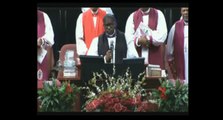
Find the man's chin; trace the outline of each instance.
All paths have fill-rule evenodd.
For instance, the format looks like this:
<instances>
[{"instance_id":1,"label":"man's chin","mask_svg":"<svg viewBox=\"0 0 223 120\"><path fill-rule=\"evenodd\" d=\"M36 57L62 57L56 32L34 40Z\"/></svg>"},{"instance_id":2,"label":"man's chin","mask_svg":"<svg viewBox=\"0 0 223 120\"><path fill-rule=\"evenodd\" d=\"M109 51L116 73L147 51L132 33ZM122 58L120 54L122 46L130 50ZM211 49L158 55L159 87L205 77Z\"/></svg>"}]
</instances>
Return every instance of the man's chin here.
<instances>
[{"instance_id":1,"label":"man's chin","mask_svg":"<svg viewBox=\"0 0 223 120\"><path fill-rule=\"evenodd\" d=\"M185 22L188 22L188 19L184 19Z\"/></svg>"},{"instance_id":2,"label":"man's chin","mask_svg":"<svg viewBox=\"0 0 223 120\"><path fill-rule=\"evenodd\" d=\"M112 35L112 32L107 32L107 35Z\"/></svg>"}]
</instances>

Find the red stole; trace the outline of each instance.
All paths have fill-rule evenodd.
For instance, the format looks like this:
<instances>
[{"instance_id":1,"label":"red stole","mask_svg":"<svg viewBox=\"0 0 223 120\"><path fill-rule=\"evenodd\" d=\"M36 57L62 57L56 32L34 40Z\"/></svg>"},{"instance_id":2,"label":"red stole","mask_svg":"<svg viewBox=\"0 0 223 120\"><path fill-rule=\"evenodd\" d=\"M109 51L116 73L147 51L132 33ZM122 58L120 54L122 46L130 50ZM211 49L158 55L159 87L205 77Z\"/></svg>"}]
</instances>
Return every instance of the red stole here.
<instances>
[{"instance_id":1,"label":"red stole","mask_svg":"<svg viewBox=\"0 0 223 120\"><path fill-rule=\"evenodd\" d=\"M164 56L162 51L162 47L160 46L154 46L152 43L152 37L150 37L150 41L149 54L148 58L149 62L149 64L155 64L160 65L161 69L164 69ZM156 30L158 22L158 11L154 8L150 8L150 10L148 14L149 16L149 21L148 19L149 24L148 25L152 30ZM139 8L134 14L133 16L134 26L134 30L136 31L141 21L143 21L143 14ZM142 47L140 46L141 47L136 46L137 51L140 57L141 57L141 55Z\"/></svg>"},{"instance_id":2,"label":"red stole","mask_svg":"<svg viewBox=\"0 0 223 120\"><path fill-rule=\"evenodd\" d=\"M45 26L43 12L42 12L38 10L37 13L38 14L37 21L38 22L37 25L37 30L38 28L37 33L37 38L42 37L45 33ZM43 75L42 79L38 79L41 80L47 80L48 78L49 73L47 68L48 64L47 65L48 60L47 59L47 54L40 65L39 61L38 63L37 61L37 72L40 68L42 70L43 74ZM37 49L39 53L40 48L38 47Z\"/></svg>"},{"instance_id":3,"label":"red stole","mask_svg":"<svg viewBox=\"0 0 223 120\"><path fill-rule=\"evenodd\" d=\"M175 31L173 41L174 39L174 58L176 65L176 70L177 74L176 72L178 78L181 79L185 80L185 68L184 53L184 21L183 19L178 21L177 21L175 25Z\"/></svg>"},{"instance_id":4,"label":"red stole","mask_svg":"<svg viewBox=\"0 0 223 120\"><path fill-rule=\"evenodd\" d=\"M87 47L89 50L92 41L93 39L94 38L98 36L104 32L103 21L103 19L106 14L106 12L100 9L98 9L98 13L96 15L97 19L96 23L96 27L94 27L93 15L91 9L87 10L87 11L83 13L83 17L82 21L83 29L84 40Z\"/></svg>"},{"instance_id":5,"label":"red stole","mask_svg":"<svg viewBox=\"0 0 223 120\"><path fill-rule=\"evenodd\" d=\"M38 19L37 23L38 22L37 26L38 28L38 32L37 30L38 34L37 32L37 37L42 37L44 34L45 30L45 26L44 19L43 12L42 12L38 10L37 13L38 14L37 21Z\"/></svg>"}]
</instances>

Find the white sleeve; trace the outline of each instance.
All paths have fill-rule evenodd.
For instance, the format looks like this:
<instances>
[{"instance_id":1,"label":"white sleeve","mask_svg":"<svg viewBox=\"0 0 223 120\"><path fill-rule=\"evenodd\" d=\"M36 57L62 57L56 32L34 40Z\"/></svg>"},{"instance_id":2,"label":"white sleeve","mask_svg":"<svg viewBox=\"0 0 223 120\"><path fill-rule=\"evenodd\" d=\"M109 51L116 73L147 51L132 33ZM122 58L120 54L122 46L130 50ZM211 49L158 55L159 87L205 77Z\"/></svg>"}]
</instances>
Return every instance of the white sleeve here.
<instances>
[{"instance_id":1,"label":"white sleeve","mask_svg":"<svg viewBox=\"0 0 223 120\"><path fill-rule=\"evenodd\" d=\"M151 33L153 41L152 40L153 45L158 46L164 43L167 37L167 27L165 18L163 14L159 9L158 11L158 21L157 28L156 30L152 30Z\"/></svg>"},{"instance_id":2,"label":"white sleeve","mask_svg":"<svg viewBox=\"0 0 223 120\"><path fill-rule=\"evenodd\" d=\"M86 45L84 41L83 35L83 31L82 18L82 12L78 17L76 24L76 28L75 33L76 39L77 51L78 55L85 55L87 51L87 49Z\"/></svg>"},{"instance_id":3,"label":"white sleeve","mask_svg":"<svg viewBox=\"0 0 223 120\"><path fill-rule=\"evenodd\" d=\"M175 30L175 24L174 24L171 29L168 36L167 45L166 52L167 50L166 54L167 52L167 60L169 61L171 61L175 58L173 58L173 54L174 48L173 41Z\"/></svg>"},{"instance_id":4,"label":"white sleeve","mask_svg":"<svg viewBox=\"0 0 223 120\"><path fill-rule=\"evenodd\" d=\"M100 8L106 11L106 14L109 14L114 15L112 9L109 7L105 7L107 8Z\"/></svg>"},{"instance_id":5,"label":"white sleeve","mask_svg":"<svg viewBox=\"0 0 223 120\"><path fill-rule=\"evenodd\" d=\"M45 32L44 36L41 37L45 40L46 43L47 41L48 45L52 46L54 43L54 33L53 29L49 16L45 13L43 13L45 25Z\"/></svg>"},{"instance_id":6,"label":"white sleeve","mask_svg":"<svg viewBox=\"0 0 223 120\"><path fill-rule=\"evenodd\" d=\"M126 34L125 34L127 46L127 56L126 54L127 58L138 58L139 57L134 44L134 41L130 39L128 39Z\"/></svg>"},{"instance_id":7,"label":"white sleeve","mask_svg":"<svg viewBox=\"0 0 223 120\"><path fill-rule=\"evenodd\" d=\"M91 8L88 7L82 7L81 9L82 13L83 13L89 9Z\"/></svg>"},{"instance_id":8,"label":"white sleeve","mask_svg":"<svg viewBox=\"0 0 223 120\"><path fill-rule=\"evenodd\" d=\"M130 15L127 20L125 28L125 31L126 39L131 40L132 40L134 44L134 36L135 32L134 27L133 14L135 13L130 14ZM138 45L138 38L136 38L136 45L139 46L141 45Z\"/></svg>"},{"instance_id":9,"label":"white sleeve","mask_svg":"<svg viewBox=\"0 0 223 120\"><path fill-rule=\"evenodd\" d=\"M87 53L87 55L96 56L98 56L98 37L95 37L92 41L92 42L89 49Z\"/></svg>"}]
</instances>

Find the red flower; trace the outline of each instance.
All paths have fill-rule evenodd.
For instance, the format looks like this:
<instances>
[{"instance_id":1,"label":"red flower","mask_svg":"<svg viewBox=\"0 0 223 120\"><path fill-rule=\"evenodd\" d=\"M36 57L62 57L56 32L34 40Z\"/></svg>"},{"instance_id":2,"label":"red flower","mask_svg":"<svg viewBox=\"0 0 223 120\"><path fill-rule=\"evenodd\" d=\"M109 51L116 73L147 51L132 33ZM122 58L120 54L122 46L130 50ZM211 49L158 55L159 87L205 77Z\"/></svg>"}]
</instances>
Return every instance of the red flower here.
<instances>
[{"instance_id":1,"label":"red flower","mask_svg":"<svg viewBox=\"0 0 223 120\"><path fill-rule=\"evenodd\" d=\"M69 82L66 87L66 94L74 92L73 91L71 87Z\"/></svg>"},{"instance_id":2,"label":"red flower","mask_svg":"<svg viewBox=\"0 0 223 120\"><path fill-rule=\"evenodd\" d=\"M111 101L115 103L118 103L119 101L119 99L117 98L112 98Z\"/></svg>"},{"instance_id":3,"label":"red flower","mask_svg":"<svg viewBox=\"0 0 223 120\"><path fill-rule=\"evenodd\" d=\"M129 98L127 99L121 100L121 102L123 105L134 106L135 104L135 99L133 98Z\"/></svg>"},{"instance_id":4,"label":"red flower","mask_svg":"<svg viewBox=\"0 0 223 120\"><path fill-rule=\"evenodd\" d=\"M164 87L160 87L157 89L163 93L167 92L166 91L166 88Z\"/></svg>"},{"instance_id":5,"label":"red flower","mask_svg":"<svg viewBox=\"0 0 223 120\"><path fill-rule=\"evenodd\" d=\"M147 103L148 102L142 102L139 106L137 110L137 112L142 112L146 110L148 106Z\"/></svg>"},{"instance_id":6,"label":"red flower","mask_svg":"<svg viewBox=\"0 0 223 120\"><path fill-rule=\"evenodd\" d=\"M161 99L166 100L167 98L167 96L165 94L161 93L161 97L160 95Z\"/></svg>"},{"instance_id":7,"label":"red flower","mask_svg":"<svg viewBox=\"0 0 223 120\"><path fill-rule=\"evenodd\" d=\"M104 111L105 112L111 112L112 110L112 108L110 106L109 108L105 108Z\"/></svg>"},{"instance_id":8,"label":"red flower","mask_svg":"<svg viewBox=\"0 0 223 120\"><path fill-rule=\"evenodd\" d=\"M109 99L113 97L114 96L110 93L106 93L102 95L101 98L102 99Z\"/></svg>"},{"instance_id":9,"label":"red flower","mask_svg":"<svg viewBox=\"0 0 223 120\"><path fill-rule=\"evenodd\" d=\"M105 106L106 108L111 107L113 106L114 102L110 100L111 101L107 101L105 104Z\"/></svg>"},{"instance_id":10,"label":"red flower","mask_svg":"<svg viewBox=\"0 0 223 120\"><path fill-rule=\"evenodd\" d=\"M161 96L160 94L161 99L166 100L167 98L166 93L165 95L166 89L165 87L161 88L163 87L159 87L158 90L161 91Z\"/></svg>"},{"instance_id":11,"label":"red flower","mask_svg":"<svg viewBox=\"0 0 223 120\"><path fill-rule=\"evenodd\" d=\"M116 96L122 96L123 92L119 90L118 90L114 92Z\"/></svg>"},{"instance_id":12,"label":"red flower","mask_svg":"<svg viewBox=\"0 0 223 120\"><path fill-rule=\"evenodd\" d=\"M158 105L156 104L145 101L141 103L137 110L137 112L148 112L157 111L158 109Z\"/></svg>"},{"instance_id":13,"label":"red flower","mask_svg":"<svg viewBox=\"0 0 223 120\"><path fill-rule=\"evenodd\" d=\"M137 95L136 98L136 102L135 100L136 104L141 104L141 95Z\"/></svg>"},{"instance_id":14,"label":"red flower","mask_svg":"<svg viewBox=\"0 0 223 120\"><path fill-rule=\"evenodd\" d=\"M87 105L86 108L87 111L91 111L96 109L101 103L101 100L100 99L96 99L94 100Z\"/></svg>"},{"instance_id":15,"label":"red flower","mask_svg":"<svg viewBox=\"0 0 223 120\"><path fill-rule=\"evenodd\" d=\"M115 113L116 112L121 112L123 105L119 104L121 103L116 103L114 106Z\"/></svg>"},{"instance_id":16,"label":"red flower","mask_svg":"<svg viewBox=\"0 0 223 120\"><path fill-rule=\"evenodd\" d=\"M128 109L126 108L128 107L122 106L122 112L127 112Z\"/></svg>"},{"instance_id":17,"label":"red flower","mask_svg":"<svg viewBox=\"0 0 223 120\"><path fill-rule=\"evenodd\" d=\"M149 103L142 103L142 99L140 94L137 94L134 96L123 97L123 94L127 95L128 93L121 91L115 91L113 92L105 92L101 94L100 94L99 98L96 99L92 101L86 105L86 110L87 112L96 110L98 109L103 111L104 112L131 112L137 109L137 111L143 111L143 112L147 111L148 106L147 104Z\"/></svg>"}]
</instances>

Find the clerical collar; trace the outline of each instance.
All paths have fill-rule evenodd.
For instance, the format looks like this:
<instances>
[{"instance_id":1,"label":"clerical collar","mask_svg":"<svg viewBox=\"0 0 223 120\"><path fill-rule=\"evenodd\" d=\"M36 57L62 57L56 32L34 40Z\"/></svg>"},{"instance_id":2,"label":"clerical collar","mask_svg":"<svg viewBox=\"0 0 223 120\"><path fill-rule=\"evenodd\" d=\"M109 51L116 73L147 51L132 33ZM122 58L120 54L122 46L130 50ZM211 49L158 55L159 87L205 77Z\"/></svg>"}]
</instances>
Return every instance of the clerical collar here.
<instances>
[{"instance_id":1,"label":"clerical collar","mask_svg":"<svg viewBox=\"0 0 223 120\"><path fill-rule=\"evenodd\" d=\"M184 21L184 25L186 25L187 27L188 23L189 22Z\"/></svg>"},{"instance_id":2,"label":"clerical collar","mask_svg":"<svg viewBox=\"0 0 223 120\"><path fill-rule=\"evenodd\" d=\"M93 15L97 15L98 11L98 8L96 12L93 12L91 9L91 11Z\"/></svg>"},{"instance_id":3,"label":"clerical collar","mask_svg":"<svg viewBox=\"0 0 223 120\"><path fill-rule=\"evenodd\" d=\"M140 9L142 13L146 15L147 14L149 13L150 9L150 8L145 12Z\"/></svg>"},{"instance_id":4,"label":"clerical collar","mask_svg":"<svg viewBox=\"0 0 223 120\"><path fill-rule=\"evenodd\" d=\"M116 36L116 30L113 31L115 32L111 35L110 35L106 33L106 35L108 38L112 38Z\"/></svg>"}]
</instances>

